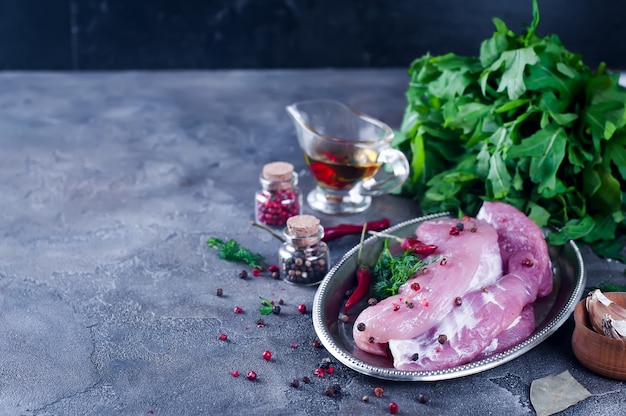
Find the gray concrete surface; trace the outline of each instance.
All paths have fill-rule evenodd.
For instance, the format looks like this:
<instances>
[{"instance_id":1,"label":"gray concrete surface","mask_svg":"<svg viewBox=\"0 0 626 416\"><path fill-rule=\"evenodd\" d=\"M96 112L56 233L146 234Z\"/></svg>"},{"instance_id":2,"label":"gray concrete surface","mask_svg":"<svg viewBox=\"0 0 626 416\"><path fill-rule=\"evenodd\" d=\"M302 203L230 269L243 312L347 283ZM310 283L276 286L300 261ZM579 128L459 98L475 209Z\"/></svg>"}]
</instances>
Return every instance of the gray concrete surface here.
<instances>
[{"instance_id":1,"label":"gray concrete surface","mask_svg":"<svg viewBox=\"0 0 626 416\"><path fill-rule=\"evenodd\" d=\"M334 70L247 72L0 73L0 415L175 415L262 414L271 415L388 414L388 403L395 401L404 415L533 415L528 393L531 380L569 370L593 395L562 414L626 415L626 383L595 376L577 362L569 345L573 324L571 320L541 345L516 360L477 375L441 382L395 382L373 379L334 363L335 372L320 379L312 372L330 354L313 346L316 337L310 315L315 288L291 286L264 275L243 280L237 276L242 266L224 261L205 245L208 237L233 238L272 261L280 243L268 234L248 225L253 216L253 197L262 165L273 160L290 160L303 175L300 187L306 192L312 188L284 105L304 98L323 97L340 99L397 127L403 114L407 80L404 70ZM369 211L344 218L318 215L326 226L389 217L395 223L420 215L416 202L393 196L378 197ZM608 280L624 283L623 264L600 260L584 249L590 284ZM258 327L260 296L283 302L281 314L264 316L265 327ZM357 236L328 243L335 260L359 241ZM336 383L343 387L341 396L325 397L325 388ZM290 380L307 375L312 381L292 389ZM252 383L244 377L247 370L256 370L259 379ZM376 385L386 388L383 398L372 397ZM425 405L417 400L421 392L431 398ZM261 357L267 348L274 354L269 362ZM300 302L308 306L307 314L296 311ZM218 340L220 332L228 334L228 342ZM240 315L232 312L237 305L244 310ZM217 297L216 288L223 288L224 296ZM365 395L371 396L369 404L360 399Z\"/></svg>"}]
</instances>

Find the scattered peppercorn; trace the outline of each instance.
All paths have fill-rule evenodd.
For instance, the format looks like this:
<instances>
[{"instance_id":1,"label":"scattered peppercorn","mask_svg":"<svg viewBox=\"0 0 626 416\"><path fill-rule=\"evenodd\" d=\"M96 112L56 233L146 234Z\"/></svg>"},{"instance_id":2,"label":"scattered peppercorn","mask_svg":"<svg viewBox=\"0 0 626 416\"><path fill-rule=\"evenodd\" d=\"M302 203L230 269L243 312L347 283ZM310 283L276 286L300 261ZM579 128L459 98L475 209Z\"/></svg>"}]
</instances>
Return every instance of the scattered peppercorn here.
<instances>
[{"instance_id":1,"label":"scattered peppercorn","mask_svg":"<svg viewBox=\"0 0 626 416\"><path fill-rule=\"evenodd\" d=\"M413 361L417 361L419 359L419 355L418 353L414 353L413 355L412 353L411 360Z\"/></svg>"},{"instance_id":2,"label":"scattered peppercorn","mask_svg":"<svg viewBox=\"0 0 626 416\"><path fill-rule=\"evenodd\" d=\"M278 302L279 305L283 305L284 303L284 301L281 297Z\"/></svg>"},{"instance_id":3,"label":"scattered peppercorn","mask_svg":"<svg viewBox=\"0 0 626 416\"><path fill-rule=\"evenodd\" d=\"M233 370L232 372L231 370L231 375L234 377L239 377L239 371L237 370Z\"/></svg>"},{"instance_id":4,"label":"scattered peppercorn","mask_svg":"<svg viewBox=\"0 0 626 416\"><path fill-rule=\"evenodd\" d=\"M248 371L246 374L246 378L251 381L255 381L257 378L257 376L256 372L252 371Z\"/></svg>"},{"instance_id":5,"label":"scattered peppercorn","mask_svg":"<svg viewBox=\"0 0 626 416\"><path fill-rule=\"evenodd\" d=\"M268 270L273 273L274 272L279 272L280 270L278 266L274 264L273 264L268 267Z\"/></svg>"},{"instance_id":6,"label":"scattered peppercorn","mask_svg":"<svg viewBox=\"0 0 626 416\"><path fill-rule=\"evenodd\" d=\"M384 393L384 389L385 388L379 386L375 387L374 392L375 397L382 397Z\"/></svg>"},{"instance_id":7,"label":"scattered peppercorn","mask_svg":"<svg viewBox=\"0 0 626 416\"><path fill-rule=\"evenodd\" d=\"M444 344L447 340L447 336L444 334L440 334L437 339L440 344Z\"/></svg>"},{"instance_id":8,"label":"scattered peppercorn","mask_svg":"<svg viewBox=\"0 0 626 416\"><path fill-rule=\"evenodd\" d=\"M293 379L290 384L290 386L294 388L298 388L300 384L300 381L297 379Z\"/></svg>"},{"instance_id":9,"label":"scattered peppercorn","mask_svg":"<svg viewBox=\"0 0 626 416\"><path fill-rule=\"evenodd\" d=\"M310 383L310 378L307 376L303 376L301 380L302 380L303 383L308 384Z\"/></svg>"},{"instance_id":10,"label":"scattered peppercorn","mask_svg":"<svg viewBox=\"0 0 626 416\"><path fill-rule=\"evenodd\" d=\"M456 227L460 230L458 231L463 231L464 229L464 224L461 222L460 222L456 224Z\"/></svg>"},{"instance_id":11,"label":"scattered peppercorn","mask_svg":"<svg viewBox=\"0 0 626 416\"><path fill-rule=\"evenodd\" d=\"M327 387L325 391L325 395L329 397L333 397L335 394L336 393L333 387Z\"/></svg>"},{"instance_id":12,"label":"scattered peppercorn","mask_svg":"<svg viewBox=\"0 0 626 416\"><path fill-rule=\"evenodd\" d=\"M264 320L261 318L260 317L257 321L257 326L260 327L264 327L265 325Z\"/></svg>"},{"instance_id":13,"label":"scattered peppercorn","mask_svg":"<svg viewBox=\"0 0 626 416\"><path fill-rule=\"evenodd\" d=\"M271 351L267 350L265 350L262 355L265 360L268 361L271 359L272 355Z\"/></svg>"},{"instance_id":14,"label":"scattered peppercorn","mask_svg":"<svg viewBox=\"0 0 626 416\"><path fill-rule=\"evenodd\" d=\"M243 279L247 279L248 275L248 272L245 270L241 270L239 273L239 278Z\"/></svg>"},{"instance_id":15,"label":"scattered peppercorn","mask_svg":"<svg viewBox=\"0 0 626 416\"><path fill-rule=\"evenodd\" d=\"M377 304L378 302L379 301L375 298L370 298L368 301L368 305L371 306L373 306Z\"/></svg>"},{"instance_id":16,"label":"scattered peppercorn","mask_svg":"<svg viewBox=\"0 0 626 416\"><path fill-rule=\"evenodd\" d=\"M253 268L252 271L253 275L256 277L260 276L261 272L261 269L257 268Z\"/></svg>"},{"instance_id":17,"label":"scattered peppercorn","mask_svg":"<svg viewBox=\"0 0 626 416\"><path fill-rule=\"evenodd\" d=\"M363 331L367 328L366 327L365 323L361 322L358 324L357 325L357 330L362 332Z\"/></svg>"},{"instance_id":18,"label":"scattered peppercorn","mask_svg":"<svg viewBox=\"0 0 626 416\"><path fill-rule=\"evenodd\" d=\"M349 316L345 314L341 314L340 319L343 323L347 323L349 320Z\"/></svg>"},{"instance_id":19,"label":"scattered peppercorn","mask_svg":"<svg viewBox=\"0 0 626 416\"><path fill-rule=\"evenodd\" d=\"M280 306L278 305L274 305L272 309L272 313L276 314L276 315L280 314L281 310Z\"/></svg>"},{"instance_id":20,"label":"scattered peppercorn","mask_svg":"<svg viewBox=\"0 0 626 416\"><path fill-rule=\"evenodd\" d=\"M459 296L457 296L454 301L456 306L461 306L462 304L462 298Z\"/></svg>"},{"instance_id":21,"label":"scattered peppercorn","mask_svg":"<svg viewBox=\"0 0 626 416\"><path fill-rule=\"evenodd\" d=\"M315 369L313 373L314 375L320 378L323 378L325 375L325 370L323 368L319 367Z\"/></svg>"},{"instance_id":22,"label":"scattered peppercorn","mask_svg":"<svg viewBox=\"0 0 626 416\"><path fill-rule=\"evenodd\" d=\"M459 227L453 226L450 228L449 235L454 236L458 236L460 233Z\"/></svg>"},{"instance_id":23,"label":"scattered peppercorn","mask_svg":"<svg viewBox=\"0 0 626 416\"><path fill-rule=\"evenodd\" d=\"M428 403L429 399L429 397L428 395L424 393L420 393L417 398L417 401L420 403L424 404Z\"/></svg>"},{"instance_id":24,"label":"scattered peppercorn","mask_svg":"<svg viewBox=\"0 0 626 416\"><path fill-rule=\"evenodd\" d=\"M440 265L443 266L445 266L447 264L447 260L448 259L444 258L440 261Z\"/></svg>"},{"instance_id":25,"label":"scattered peppercorn","mask_svg":"<svg viewBox=\"0 0 626 416\"><path fill-rule=\"evenodd\" d=\"M280 273L278 272L271 272L271 277L276 280L280 279Z\"/></svg>"},{"instance_id":26,"label":"scattered peppercorn","mask_svg":"<svg viewBox=\"0 0 626 416\"><path fill-rule=\"evenodd\" d=\"M298 311L302 314L306 313L306 311L307 309L305 304L299 304L298 307Z\"/></svg>"},{"instance_id":27,"label":"scattered peppercorn","mask_svg":"<svg viewBox=\"0 0 626 416\"><path fill-rule=\"evenodd\" d=\"M389 405L389 410L390 414L397 414L399 409L398 410L398 406L395 402L391 402Z\"/></svg>"},{"instance_id":28,"label":"scattered peppercorn","mask_svg":"<svg viewBox=\"0 0 626 416\"><path fill-rule=\"evenodd\" d=\"M223 296L223 289L221 288L217 288L216 291L216 295L219 297Z\"/></svg>"},{"instance_id":29,"label":"scattered peppercorn","mask_svg":"<svg viewBox=\"0 0 626 416\"><path fill-rule=\"evenodd\" d=\"M220 333L219 336L219 340L224 341L226 341L228 339L227 334L223 333Z\"/></svg>"},{"instance_id":30,"label":"scattered peppercorn","mask_svg":"<svg viewBox=\"0 0 626 416\"><path fill-rule=\"evenodd\" d=\"M241 307L237 306L235 306L234 311L235 314L239 314L243 313L243 309Z\"/></svg>"},{"instance_id":31,"label":"scattered peppercorn","mask_svg":"<svg viewBox=\"0 0 626 416\"><path fill-rule=\"evenodd\" d=\"M415 282L410 285L412 286L410 286L412 290L416 291L420 290L421 287L420 287L419 283Z\"/></svg>"},{"instance_id":32,"label":"scattered peppercorn","mask_svg":"<svg viewBox=\"0 0 626 416\"><path fill-rule=\"evenodd\" d=\"M369 397L368 395L364 395L362 398L362 401L367 403L368 401L369 403Z\"/></svg>"},{"instance_id":33,"label":"scattered peppercorn","mask_svg":"<svg viewBox=\"0 0 626 416\"><path fill-rule=\"evenodd\" d=\"M332 362L331 361L329 358L324 358L320 364L320 368L324 369L325 370L329 369L330 366Z\"/></svg>"},{"instance_id":34,"label":"scattered peppercorn","mask_svg":"<svg viewBox=\"0 0 626 416\"><path fill-rule=\"evenodd\" d=\"M342 389L340 385L339 384L335 384L332 386L335 391L335 393L341 393Z\"/></svg>"},{"instance_id":35,"label":"scattered peppercorn","mask_svg":"<svg viewBox=\"0 0 626 416\"><path fill-rule=\"evenodd\" d=\"M373 337L369 337L368 341L370 342L368 343L373 343L375 342L375 338L372 336Z\"/></svg>"}]
</instances>

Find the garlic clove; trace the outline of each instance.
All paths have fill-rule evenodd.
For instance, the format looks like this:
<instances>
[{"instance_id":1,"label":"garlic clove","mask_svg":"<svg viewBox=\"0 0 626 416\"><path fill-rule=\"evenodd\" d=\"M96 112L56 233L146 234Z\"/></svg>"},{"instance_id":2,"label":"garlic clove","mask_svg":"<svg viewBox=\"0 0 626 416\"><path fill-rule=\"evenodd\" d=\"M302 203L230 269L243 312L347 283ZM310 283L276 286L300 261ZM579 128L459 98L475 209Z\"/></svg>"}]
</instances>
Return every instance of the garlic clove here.
<instances>
[{"instance_id":1,"label":"garlic clove","mask_svg":"<svg viewBox=\"0 0 626 416\"><path fill-rule=\"evenodd\" d=\"M626 340L626 320L613 320L612 325L615 331L622 339Z\"/></svg>"},{"instance_id":2,"label":"garlic clove","mask_svg":"<svg viewBox=\"0 0 626 416\"><path fill-rule=\"evenodd\" d=\"M601 292L599 288L589 293L585 303L588 313L590 322L594 330L599 333L615 339L622 339L626 340L626 309L612 301Z\"/></svg>"}]
</instances>

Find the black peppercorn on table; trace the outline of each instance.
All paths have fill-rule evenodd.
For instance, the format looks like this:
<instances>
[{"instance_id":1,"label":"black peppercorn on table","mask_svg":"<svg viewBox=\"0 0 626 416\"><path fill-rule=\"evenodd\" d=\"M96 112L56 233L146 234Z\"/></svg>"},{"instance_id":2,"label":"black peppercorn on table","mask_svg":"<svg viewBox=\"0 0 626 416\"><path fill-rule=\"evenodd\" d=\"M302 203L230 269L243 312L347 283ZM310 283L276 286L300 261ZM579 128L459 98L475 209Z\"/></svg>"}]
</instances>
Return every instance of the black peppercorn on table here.
<instances>
[{"instance_id":1,"label":"black peppercorn on table","mask_svg":"<svg viewBox=\"0 0 626 416\"><path fill-rule=\"evenodd\" d=\"M233 239L277 265L280 240L252 225L259 174L265 164L278 160L291 162L300 176L299 186L305 194L314 188L284 106L302 98L335 98L398 128L403 113L408 80L405 69L357 70L70 73L0 73L0 236L0 415L104 415L271 414L275 415L388 414L394 402L400 415L533 414L528 388L534 379L569 371L592 395L561 414L626 414L626 384L593 374L578 363L571 350L572 318L541 345L512 361L476 375L440 382L393 382L362 375L340 364L320 345L312 324L311 310L316 288L288 284L266 270L256 276L248 266L224 261L207 243L208 238ZM376 198L365 213L339 217L317 214L304 207L304 213L317 215L325 226L390 218L392 225L421 215L418 202L391 195ZM625 283L624 264L599 259L583 247L589 285L607 281ZM331 263L359 242L356 234L328 242Z\"/></svg>"}]
</instances>

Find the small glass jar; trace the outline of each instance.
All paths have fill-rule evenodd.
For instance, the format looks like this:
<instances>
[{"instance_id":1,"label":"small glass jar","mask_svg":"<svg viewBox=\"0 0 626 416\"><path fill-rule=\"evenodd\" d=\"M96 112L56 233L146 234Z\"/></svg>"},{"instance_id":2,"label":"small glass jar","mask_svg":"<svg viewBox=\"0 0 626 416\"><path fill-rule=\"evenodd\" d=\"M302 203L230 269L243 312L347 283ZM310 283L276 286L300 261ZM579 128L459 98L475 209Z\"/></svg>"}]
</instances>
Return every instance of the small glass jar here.
<instances>
[{"instance_id":1,"label":"small glass jar","mask_svg":"<svg viewBox=\"0 0 626 416\"><path fill-rule=\"evenodd\" d=\"M317 218L310 215L298 215L287 219L287 225L283 232L286 240L279 249L279 262L281 266L281 278L288 283L307 286L319 284L328 272L330 268L330 260L329 251L326 243L321 240L324 234L324 230Z\"/></svg>"},{"instance_id":2,"label":"small glass jar","mask_svg":"<svg viewBox=\"0 0 626 416\"><path fill-rule=\"evenodd\" d=\"M272 162L264 166L259 179L262 189L256 192L255 197L255 220L268 226L281 227L285 225L288 218L302 213L302 195L301 190L297 187L298 181L298 176L292 164L285 162Z\"/></svg>"}]
</instances>

